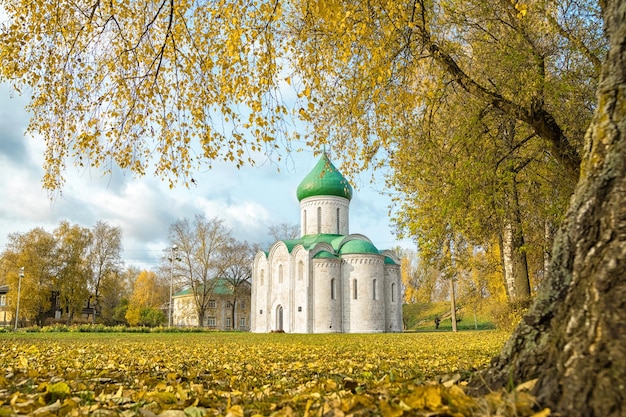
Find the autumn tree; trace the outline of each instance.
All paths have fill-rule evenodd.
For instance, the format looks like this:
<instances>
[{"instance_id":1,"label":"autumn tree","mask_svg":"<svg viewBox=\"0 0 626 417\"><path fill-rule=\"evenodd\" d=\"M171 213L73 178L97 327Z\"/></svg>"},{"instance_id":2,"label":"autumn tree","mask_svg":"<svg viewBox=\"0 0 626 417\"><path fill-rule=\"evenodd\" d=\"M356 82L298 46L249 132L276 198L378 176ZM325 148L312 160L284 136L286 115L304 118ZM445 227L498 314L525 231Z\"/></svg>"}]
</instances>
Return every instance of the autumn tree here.
<instances>
[{"instance_id":1,"label":"autumn tree","mask_svg":"<svg viewBox=\"0 0 626 417\"><path fill-rule=\"evenodd\" d=\"M21 281L20 290L20 317L32 320L39 325L43 325L46 317L46 312L51 308L51 298L54 288L54 280L57 268L56 255L56 243L53 235L40 228L35 228L23 234L15 233L9 235L6 249L2 254L2 262L8 284L12 290L7 295L8 306L16 307L20 268L24 268L24 276Z\"/></svg>"},{"instance_id":2,"label":"autumn tree","mask_svg":"<svg viewBox=\"0 0 626 417\"><path fill-rule=\"evenodd\" d=\"M554 251L546 284L529 312L514 333L501 354L482 375L483 381L490 387L536 379L535 391L541 401L564 415L575 416L602 415L623 415L626 399L622 387L626 373L626 337L623 305L626 293L626 209L624 202L626 191L626 53L625 45L626 19L621 1L602 2L605 28L610 45L597 94L598 107L587 134L580 179L564 222L555 240Z\"/></svg>"},{"instance_id":3,"label":"autumn tree","mask_svg":"<svg viewBox=\"0 0 626 417\"><path fill-rule=\"evenodd\" d=\"M409 249L395 248L394 252L400 256L401 260L401 272L404 294L404 302L409 304L418 302L425 303L429 303L434 302L438 294L437 288L439 284L440 272L423 260L417 252Z\"/></svg>"},{"instance_id":4,"label":"autumn tree","mask_svg":"<svg viewBox=\"0 0 626 417\"><path fill-rule=\"evenodd\" d=\"M118 280L122 262L121 256L122 244L122 232L120 227L114 227L110 226L104 222L100 221L92 228L92 239L88 256L89 268L91 272L88 283L90 292L93 297L93 304L94 313L91 318L95 324L96 316L100 309L100 300L104 286L110 291L115 287Z\"/></svg>"},{"instance_id":5,"label":"autumn tree","mask_svg":"<svg viewBox=\"0 0 626 417\"><path fill-rule=\"evenodd\" d=\"M143 270L139 273L133 285L133 290L128 303L128 308L125 314L125 318L130 325L138 325L155 326L165 323L165 315L159 308L167 302L168 286L158 276L155 272Z\"/></svg>"},{"instance_id":6,"label":"autumn tree","mask_svg":"<svg viewBox=\"0 0 626 417\"><path fill-rule=\"evenodd\" d=\"M251 282L252 274L252 266L254 255L253 248L246 242L240 242L234 241L225 254L225 267L222 276L232 290L233 294L231 302L231 325L234 330L237 325L236 309L239 295L248 288Z\"/></svg>"},{"instance_id":7,"label":"autumn tree","mask_svg":"<svg viewBox=\"0 0 626 417\"><path fill-rule=\"evenodd\" d=\"M88 252L92 239L92 235L89 229L63 221L53 232L56 244L56 254L58 265L55 276L55 288L59 293L60 306L66 313L66 324L71 324L76 314L81 315L84 304L89 298L88 282L91 275L88 260Z\"/></svg>"},{"instance_id":8,"label":"autumn tree","mask_svg":"<svg viewBox=\"0 0 626 417\"><path fill-rule=\"evenodd\" d=\"M191 289L193 294L198 321L198 326L203 326L205 322L205 316L214 290L218 283L218 279L223 277L226 270L230 265L228 257L230 248L233 247L234 241L230 229L225 225L224 220L216 217L208 220L201 215L196 215L192 221L185 219L178 220L169 227L169 241L178 248L177 253L181 261L172 263L173 273L178 279L180 284Z\"/></svg>"}]
</instances>

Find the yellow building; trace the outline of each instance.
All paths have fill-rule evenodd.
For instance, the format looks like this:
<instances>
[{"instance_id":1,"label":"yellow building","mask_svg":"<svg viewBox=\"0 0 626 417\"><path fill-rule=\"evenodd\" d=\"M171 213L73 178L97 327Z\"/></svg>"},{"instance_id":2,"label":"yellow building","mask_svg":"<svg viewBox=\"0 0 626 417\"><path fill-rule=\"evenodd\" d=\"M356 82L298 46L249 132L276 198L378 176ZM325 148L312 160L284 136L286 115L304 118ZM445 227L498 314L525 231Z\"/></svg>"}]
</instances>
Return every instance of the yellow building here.
<instances>
[{"instance_id":1,"label":"yellow building","mask_svg":"<svg viewBox=\"0 0 626 417\"><path fill-rule=\"evenodd\" d=\"M8 326L13 318L13 311L9 310L7 295L9 289L8 285L0 285L0 326Z\"/></svg>"},{"instance_id":2,"label":"yellow building","mask_svg":"<svg viewBox=\"0 0 626 417\"><path fill-rule=\"evenodd\" d=\"M237 330L248 331L250 327L250 309L251 289L250 284L246 282L239 288L235 297L233 287L224 279L218 279L209 299L202 326L214 329L225 330ZM173 295L173 308L172 321L173 325L183 327L198 326L198 317L193 290L188 288Z\"/></svg>"}]
</instances>

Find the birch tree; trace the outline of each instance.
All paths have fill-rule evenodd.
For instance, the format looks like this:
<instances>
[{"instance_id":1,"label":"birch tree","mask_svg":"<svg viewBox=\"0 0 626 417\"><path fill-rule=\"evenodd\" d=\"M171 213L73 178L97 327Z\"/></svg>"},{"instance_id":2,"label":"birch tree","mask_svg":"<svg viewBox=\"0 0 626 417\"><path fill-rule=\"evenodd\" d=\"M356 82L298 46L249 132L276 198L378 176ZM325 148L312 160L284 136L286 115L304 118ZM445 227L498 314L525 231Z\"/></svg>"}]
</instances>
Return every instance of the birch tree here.
<instances>
[{"instance_id":1,"label":"birch tree","mask_svg":"<svg viewBox=\"0 0 626 417\"><path fill-rule=\"evenodd\" d=\"M224 220L218 218L206 219L201 215L196 215L192 222L188 219L181 219L170 226L169 233L170 242L178 248L177 253L181 260L172 264L173 274L179 277L179 283L191 289L193 295L199 326L205 325L205 316L215 288L229 266L228 253L233 244L234 240L231 235L231 230L225 225Z\"/></svg>"}]
</instances>

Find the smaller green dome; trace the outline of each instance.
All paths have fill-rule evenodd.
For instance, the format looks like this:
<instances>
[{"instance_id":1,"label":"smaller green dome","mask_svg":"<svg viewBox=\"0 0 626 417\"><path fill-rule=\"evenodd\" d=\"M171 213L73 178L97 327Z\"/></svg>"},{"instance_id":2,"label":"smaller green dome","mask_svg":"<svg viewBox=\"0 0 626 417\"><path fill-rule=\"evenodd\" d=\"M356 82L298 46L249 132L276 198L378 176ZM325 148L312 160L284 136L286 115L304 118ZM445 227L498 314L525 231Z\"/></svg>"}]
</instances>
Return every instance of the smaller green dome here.
<instances>
[{"instance_id":1,"label":"smaller green dome","mask_svg":"<svg viewBox=\"0 0 626 417\"><path fill-rule=\"evenodd\" d=\"M315 259L320 259L337 258L337 256L327 251L321 251L312 257Z\"/></svg>"},{"instance_id":2,"label":"smaller green dome","mask_svg":"<svg viewBox=\"0 0 626 417\"><path fill-rule=\"evenodd\" d=\"M397 265L397 263L391 258L387 256L386 258L385 256L384 263L386 264Z\"/></svg>"},{"instance_id":3,"label":"smaller green dome","mask_svg":"<svg viewBox=\"0 0 626 417\"><path fill-rule=\"evenodd\" d=\"M340 249L340 254L379 254L379 252L375 246L371 242L364 240L360 240L356 239L346 242Z\"/></svg>"},{"instance_id":4,"label":"smaller green dome","mask_svg":"<svg viewBox=\"0 0 626 417\"><path fill-rule=\"evenodd\" d=\"M329 159L325 152L316 165L302 181L297 188L297 197L299 201L311 196L337 196L351 199L353 190L352 187L346 179L336 168Z\"/></svg>"}]
</instances>

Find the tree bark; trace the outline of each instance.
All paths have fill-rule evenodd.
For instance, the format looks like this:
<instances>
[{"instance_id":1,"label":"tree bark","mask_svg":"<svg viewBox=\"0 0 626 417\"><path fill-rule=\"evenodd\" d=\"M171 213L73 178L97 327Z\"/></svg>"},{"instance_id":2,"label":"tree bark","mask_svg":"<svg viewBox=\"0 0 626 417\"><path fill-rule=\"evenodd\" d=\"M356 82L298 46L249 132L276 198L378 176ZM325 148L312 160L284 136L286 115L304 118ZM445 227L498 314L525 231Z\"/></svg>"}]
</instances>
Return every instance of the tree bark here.
<instances>
[{"instance_id":1,"label":"tree bark","mask_svg":"<svg viewBox=\"0 0 626 417\"><path fill-rule=\"evenodd\" d=\"M602 1L605 28L611 46L604 65L597 96L598 104L595 116L585 138L586 145L581 170L581 176L563 224L556 237L547 281L529 311L501 353L481 375L473 380L471 386L501 387L537 378L535 393L542 404L565 416L620 416L626 414L626 3L620 0Z\"/></svg>"},{"instance_id":2,"label":"tree bark","mask_svg":"<svg viewBox=\"0 0 626 417\"><path fill-rule=\"evenodd\" d=\"M452 332L457 332L457 324L456 309L455 290L454 279L450 277L450 286L451 308L451 314Z\"/></svg>"}]
</instances>

